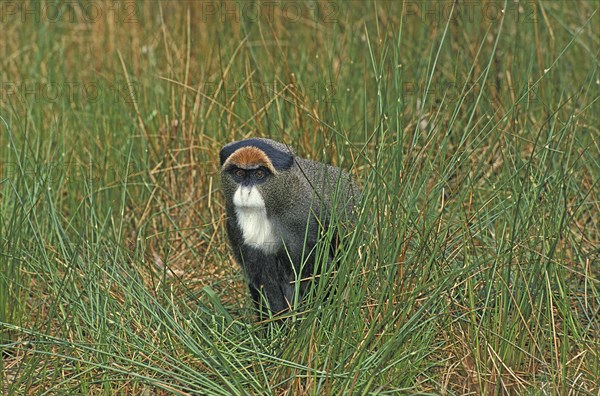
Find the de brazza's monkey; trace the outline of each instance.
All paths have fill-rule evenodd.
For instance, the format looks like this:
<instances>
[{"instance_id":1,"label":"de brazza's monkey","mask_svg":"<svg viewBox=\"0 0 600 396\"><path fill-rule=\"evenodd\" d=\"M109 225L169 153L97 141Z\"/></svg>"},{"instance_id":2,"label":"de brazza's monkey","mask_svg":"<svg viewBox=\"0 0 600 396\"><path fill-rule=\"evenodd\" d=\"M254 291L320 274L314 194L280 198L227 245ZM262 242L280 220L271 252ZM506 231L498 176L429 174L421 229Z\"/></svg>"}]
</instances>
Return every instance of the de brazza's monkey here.
<instances>
[{"instance_id":1,"label":"de brazza's monkey","mask_svg":"<svg viewBox=\"0 0 600 396\"><path fill-rule=\"evenodd\" d=\"M348 173L336 167L298 157L291 148L286 145L269 139L252 138L226 144L220 152L221 180L227 214L227 231L236 261L244 271L252 297L259 311L259 317L266 313L265 306L274 314L287 310L293 302L296 288L295 281L308 278L314 273L315 247L320 236L329 226L332 211L336 210L338 219L351 221L359 197L360 191ZM300 299L306 288L306 282L301 282ZM262 302L261 294L267 298Z\"/></svg>"}]
</instances>

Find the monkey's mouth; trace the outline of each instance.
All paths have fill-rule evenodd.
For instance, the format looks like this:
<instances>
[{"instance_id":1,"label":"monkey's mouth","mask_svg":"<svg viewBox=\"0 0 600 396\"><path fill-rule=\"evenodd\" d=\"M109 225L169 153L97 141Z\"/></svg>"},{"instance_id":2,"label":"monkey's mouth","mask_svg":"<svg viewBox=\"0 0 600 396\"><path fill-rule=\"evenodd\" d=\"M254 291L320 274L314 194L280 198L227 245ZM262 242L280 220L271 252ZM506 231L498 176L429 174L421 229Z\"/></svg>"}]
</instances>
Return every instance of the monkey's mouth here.
<instances>
[{"instance_id":1,"label":"monkey's mouth","mask_svg":"<svg viewBox=\"0 0 600 396\"><path fill-rule=\"evenodd\" d=\"M239 186L235 193L233 197L233 202L236 207L241 208L265 208L265 203L263 198L256 186Z\"/></svg>"}]
</instances>

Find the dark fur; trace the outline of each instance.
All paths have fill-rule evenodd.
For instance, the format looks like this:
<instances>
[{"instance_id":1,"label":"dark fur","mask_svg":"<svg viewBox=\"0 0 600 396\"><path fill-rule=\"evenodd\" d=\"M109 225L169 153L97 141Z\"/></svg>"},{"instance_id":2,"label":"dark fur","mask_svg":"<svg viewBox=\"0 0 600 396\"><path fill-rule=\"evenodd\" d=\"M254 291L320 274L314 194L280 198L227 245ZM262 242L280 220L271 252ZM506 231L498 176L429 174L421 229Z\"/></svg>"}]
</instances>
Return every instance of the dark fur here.
<instances>
[{"instance_id":1,"label":"dark fur","mask_svg":"<svg viewBox=\"0 0 600 396\"><path fill-rule=\"evenodd\" d=\"M266 297L272 313L278 313L286 310L293 303L295 286L294 268L298 274L303 263L301 278L309 277L314 274L315 254L315 247L322 231L329 226L331 210L331 202L339 183L337 212L340 219L352 218L359 191L349 175L339 168L296 157L291 151L292 165L287 169L278 168L278 173L272 176L264 183L257 186L265 201L268 217L284 244L281 249L273 254L267 254L258 248L244 244L241 230L238 225L232 197L238 185L226 171L221 172L221 177L227 213L227 230L235 258L244 271L248 281L251 294L260 312L266 312L260 302L260 290ZM268 146L266 153L271 158L272 152L281 152L282 144L266 139L251 139L226 145L221 153L221 161L225 161L228 157L223 158L223 152L230 155L234 152L231 147L257 146L256 141L263 147ZM307 285L304 281L300 288L300 298L304 293Z\"/></svg>"}]
</instances>

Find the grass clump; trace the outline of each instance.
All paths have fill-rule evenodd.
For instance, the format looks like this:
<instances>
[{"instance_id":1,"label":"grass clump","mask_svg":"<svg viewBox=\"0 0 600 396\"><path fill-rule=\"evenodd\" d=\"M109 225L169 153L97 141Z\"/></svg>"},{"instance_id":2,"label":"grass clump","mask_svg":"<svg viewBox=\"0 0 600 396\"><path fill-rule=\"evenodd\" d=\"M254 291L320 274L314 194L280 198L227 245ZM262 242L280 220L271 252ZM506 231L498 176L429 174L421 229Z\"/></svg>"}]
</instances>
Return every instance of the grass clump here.
<instances>
[{"instance_id":1,"label":"grass clump","mask_svg":"<svg viewBox=\"0 0 600 396\"><path fill-rule=\"evenodd\" d=\"M0 338L2 350L0 383L5 394L387 394L410 393L457 394L597 394L600 369L599 163L600 87L596 34L600 13L596 2L506 2L475 4L392 2L284 2L280 3L210 2L57 3L31 1L11 7L3 24L0 156ZM356 225L338 256L338 269L318 277L308 308L283 327L270 323L254 325L251 304L226 242L217 153L224 143L249 136L265 136L290 144L303 156L342 166L358 178L364 192Z\"/></svg>"}]
</instances>

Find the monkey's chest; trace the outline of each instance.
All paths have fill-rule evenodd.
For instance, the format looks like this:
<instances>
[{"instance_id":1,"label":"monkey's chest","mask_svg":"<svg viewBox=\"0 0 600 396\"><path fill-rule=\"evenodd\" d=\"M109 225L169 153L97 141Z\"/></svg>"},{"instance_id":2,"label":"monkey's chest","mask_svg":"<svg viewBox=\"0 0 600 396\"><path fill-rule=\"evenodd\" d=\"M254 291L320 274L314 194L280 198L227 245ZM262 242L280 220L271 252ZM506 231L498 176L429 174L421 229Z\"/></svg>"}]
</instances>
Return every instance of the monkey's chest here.
<instances>
[{"instance_id":1,"label":"monkey's chest","mask_svg":"<svg viewBox=\"0 0 600 396\"><path fill-rule=\"evenodd\" d=\"M243 240L245 244L269 254L274 253L279 250L281 243L281 239L277 237L274 226L267 215L265 203L263 197L255 186L240 186L236 191L233 198L237 222L242 232Z\"/></svg>"},{"instance_id":2,"label":"monkey's chest","mask_svg":"<svg viewBox=\"0 0 600 396\"><path fill-rule=\"evenodd\" d=\"M260 250L268 254L276 253L279 249L281 244L281 239L277 237L274 227L267 215L265 208L254 208L236 207L236 220L242 232L243 239L245 244Z\"/></svg>"}]
</instances>

